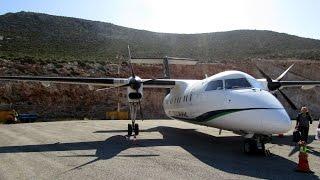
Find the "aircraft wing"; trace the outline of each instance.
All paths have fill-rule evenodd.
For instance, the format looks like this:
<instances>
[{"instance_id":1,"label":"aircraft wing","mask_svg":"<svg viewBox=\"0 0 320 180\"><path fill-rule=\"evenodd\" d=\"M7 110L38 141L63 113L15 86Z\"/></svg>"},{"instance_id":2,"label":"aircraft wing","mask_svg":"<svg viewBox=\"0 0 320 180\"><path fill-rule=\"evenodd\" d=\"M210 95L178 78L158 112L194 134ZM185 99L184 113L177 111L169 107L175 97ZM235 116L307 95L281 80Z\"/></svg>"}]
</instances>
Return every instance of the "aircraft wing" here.
<instances>
[{"instance_id":1,"label":"aircraft wing","mask_svg":"<svg viewBox=\"0 0 320 180\"><path fill-rule=\"evenodd\" d=\"M56 77L34 76L0 76L0 80L9 81L22 81L26 82L31 81L31 82L52 83L74 84L86 85L99 86L105 86L112 87L124 85L128 83L130 81L126 78L104 78L82 77ZM155 88L170 88L176 85L175 80L167 79L142 79L142 81L144 85L144 87Z\"/></svg>"},{"instance_id":2,"label":"aircraft wing","mask_svg":"<svg viewBox=\"0 0 320 180\"><path fill-rule=\"evenodd\" d=\"M281 87L302 87L302 89L310 89L317 86L320 86L320 81L280 81Z\"/></svg>"},{"instance_id":3,"label":"aircraft wing","mask_svg":"<svg viewBox=\"0 0 320 180\"><path fill-rule=\"evenodd\" d=\"M171 88L175 86L176 84L177 86L177 80L171 79L144 79L141 81L145 82L143 83L143 87L148 88Z\"/></svg>"}]
</instances>

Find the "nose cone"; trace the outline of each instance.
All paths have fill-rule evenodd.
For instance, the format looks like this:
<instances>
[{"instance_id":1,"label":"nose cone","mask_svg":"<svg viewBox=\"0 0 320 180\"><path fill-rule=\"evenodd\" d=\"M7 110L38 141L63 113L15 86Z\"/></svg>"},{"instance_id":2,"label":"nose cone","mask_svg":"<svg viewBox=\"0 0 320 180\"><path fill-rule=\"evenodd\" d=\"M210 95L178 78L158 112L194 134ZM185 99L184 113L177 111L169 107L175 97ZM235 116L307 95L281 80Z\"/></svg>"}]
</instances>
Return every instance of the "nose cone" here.
<instances>
[{"instance_id":1,"label":"nose cone","mask_svg":"<svg viewBox=\"0 0 320 180\"><path fill-rule=\"evenodd\" d=\"M258 133L269 134L277 134L286 133L291 127L291 121L287 113L281 103L272 94L267 91L261 90L240 90L238 91L232 91L233 98L232 105L230 109L237 109L237 107L249 107L257 110L252 111L247 111L251 113L250 118L257 120L246 125L247 127L251 127L251 131L255 131ZM250 124L256 123L259 122L258 128L254 130ZM246 112L242 112L244 118L246 116ZM244 125L244 120L240 122ZM245 129L245 126L240 128ZM248 128L247 131L250 131ZM245 121L248 122L250 121Z\"/></svg>"},{"instance_id":2,"label":"nose cone","mask_svg":"<svg viewBox=\"0 0 320 180\"><path fill-rule=\"evenodd\" d=\"M260 111L261 114L259 115L261 122L262 126L261 127L263 132L267 134L280 134L285 133L289 131L291 127L291 120L284 108L277 98L276 98L270 93L266 91L262 91L260 92L255 94L254 97L256 106L258 106L266 108L266 110L264 111Z\"/></svg>"},{"instance_id":3,"label":"nose cone","mask_svg":"<svg viewBox=\"0 0 320 180\"><path fill-rule=\"evenodd\" d=\"M273 109L268 111L268 115L267 113L266 116L261 119L263 131L267 134L280 134L285 133L289 131L291 127L291 120L286 111L284 110L286 109Z\"/></svg>"}]
</instances>

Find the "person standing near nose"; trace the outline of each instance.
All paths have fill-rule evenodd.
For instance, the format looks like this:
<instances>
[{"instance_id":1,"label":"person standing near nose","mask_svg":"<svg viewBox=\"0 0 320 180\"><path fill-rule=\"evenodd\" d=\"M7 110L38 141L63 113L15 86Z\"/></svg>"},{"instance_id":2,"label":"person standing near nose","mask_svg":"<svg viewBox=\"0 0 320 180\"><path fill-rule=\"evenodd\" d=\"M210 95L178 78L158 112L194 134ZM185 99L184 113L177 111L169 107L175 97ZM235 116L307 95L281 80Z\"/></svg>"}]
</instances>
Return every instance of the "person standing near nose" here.
<instances>
[{"instance_id":1,"label":"person standing near nose","mask_svg":"<svg viewBox=\"0 0 320 180\"><path fill-rule=\"evenodd\" d=\"M301 134L301 140L305 141L307 144L308 140L309 128L309 123L312 124L312 118L307 108L308 107L303 106L301 109L301 110L296 119L297 119L297 122L296 127Z\"/></svg>"}]
</instances>

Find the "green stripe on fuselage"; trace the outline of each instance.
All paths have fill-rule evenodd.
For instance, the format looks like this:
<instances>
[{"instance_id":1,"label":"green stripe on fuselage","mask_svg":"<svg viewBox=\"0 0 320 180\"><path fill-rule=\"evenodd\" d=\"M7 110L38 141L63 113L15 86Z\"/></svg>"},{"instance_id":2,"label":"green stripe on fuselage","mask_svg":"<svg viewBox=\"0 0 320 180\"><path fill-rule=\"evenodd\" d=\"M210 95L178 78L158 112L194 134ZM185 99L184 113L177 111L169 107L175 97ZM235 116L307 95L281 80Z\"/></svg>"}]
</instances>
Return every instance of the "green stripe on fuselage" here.
<instances>
[{"instance_id":1,"label":"green stripe on fuselage","mask_svg":"<svg viewBox=\"0 0 320 180\"><path fill-rule=\"evenodd\" d=\"M210 117L206 120L203 121L209 121L225 115L230 114L236 112L243 111L245 110L239 109L235 110L237 109L230 109L232 110L227 110L218 114L214 115Z\"/></svg>"},{"instance_id":2,"label":"green stripe on fuselage","mask_svg":"<svg viewBox=\"0 0 320 180\"><path fill-rule=\"evenodd\" d=\"M233 113L242 111L253 110L257 110L274 109L283 109L281 108L244 108L242 109L228 109L212 111L205 113L195 118L188 118L173 116L173 118L181 120L193 122L193 123L196 122L202 123L200 122L205 122L216 119L217 118Z\"/></svg>"}]
</instances>

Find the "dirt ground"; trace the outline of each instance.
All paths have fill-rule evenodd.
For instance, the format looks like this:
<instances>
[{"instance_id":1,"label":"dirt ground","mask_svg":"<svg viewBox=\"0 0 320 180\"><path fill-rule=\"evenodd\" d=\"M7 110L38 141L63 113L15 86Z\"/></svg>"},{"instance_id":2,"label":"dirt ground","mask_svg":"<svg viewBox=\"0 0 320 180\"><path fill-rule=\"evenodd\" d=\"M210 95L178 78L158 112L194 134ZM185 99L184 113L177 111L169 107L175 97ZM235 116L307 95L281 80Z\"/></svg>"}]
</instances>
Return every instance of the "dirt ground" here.
<instances>
[{"instance_id":1,"label":"dirt ground","mask_svg":"<svg viewBox=\"0 0 320 180\"><path fill-rule=\"evenodd\" d=\"M273 155L269 157L244 155L242 151L242 144L243 138L228 131L223 131L220 136L217 129L171 120L146 120L140 123L141 134L135 139L127 139L125 135L128 121L116 120L112 121L100 120L89 120L85 121L71 121L49 122L26 124L0 125L0 180L11 179L219 179L319 179L320 171L320 141L313 141L317 123L316 121L310 129L309 160L310 167L316 173L312 174L298 173L294 171L298 161L298 150L292 140L291 131L282 138L275 136L271 144L266 145Z\"/></svg>"}]
</instances>

